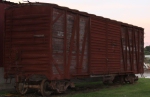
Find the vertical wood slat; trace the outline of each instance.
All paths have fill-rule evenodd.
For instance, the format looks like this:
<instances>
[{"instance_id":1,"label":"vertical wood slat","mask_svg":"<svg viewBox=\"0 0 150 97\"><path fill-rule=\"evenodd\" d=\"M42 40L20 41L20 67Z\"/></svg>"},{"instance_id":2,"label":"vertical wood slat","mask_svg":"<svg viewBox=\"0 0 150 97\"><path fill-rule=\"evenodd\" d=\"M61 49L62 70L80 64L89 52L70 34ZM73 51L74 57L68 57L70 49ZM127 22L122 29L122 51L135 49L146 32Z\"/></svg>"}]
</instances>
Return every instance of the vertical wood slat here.
<instances>
[{"instance_id":1,"label":"vertical wood slat","mask_svg":"<svg viewBox=\"0 0 150 97\"><path fill-rule=\"evenodd\" d=\"M69 73L68 74L70 73L70 69L72 57L72 53L74 41L76 31L77 25L76 26L77 20L77 16L75 15L74 19L75 21L73 27L71 38L70 43L70 47L69 52L67 65L67 69Z\"/></svg>"},{"instance_id":2,"label":"vertical wood slat","mask_svg":"<svg viewBox=\"0 0 150 97\"><path fill-rule=\"evenodd\" d=\"M65 14L64 19L64 66L63 64L64 68L64 78L68 78L69 74L68 76L69 73L66 67L67 67L67 51L66 53L67 49L66 50L67 46L67 11L65 9L65 13L63 14Z\"/></svg>"},{"instance_id":3,"label":"vertical wood slat","mask_svg":"<svg viewBox=\"0 0 150 97\"><path fill-rule=\"evenodd\" d=\"M82 68L83 64L83 59L85 50L86 44L87 41L86 41L88 33L87 31L88 27L87 24L88 26L88 22L86 22L85 26L85 30L83 40L82 47L82 51L80 61L80 66L79 64L80 68L80 72L81 74L81 69L84 69Z\"/></svg>"},{"instance_id":4,"label":"vertical wood slat","mask_svg":"<svg viewBox=\"0 0 150 97\"><path fill-rule=\"evenodd\" d=\"M123 31L122 33L123 26L120 30L121 43L121 51L122 55L121 53L122 59L122 66L123 64L122 68L124 68L121 70L125 71L125 56L124 51L124 47L123 43L124 45L123 41L123 37L122 39L123 35Z\"/></svg>"},{"instance_id":5,"label":"vertical wood slat","mask_svg":"<svg viewBox=\"0 0 150 97\"><path fill-rule=\"evenodd\" d=\"M49 41L49 60L50 58L49 65L49 79L51 79L52 73L52 63L50 62L54 61L52 59L52 26L53 22L52 24L53 18L53 7L49 8L51 9L50 16L50 29L49 38L50 36Z\"/></svg>"},{"instance_id":6,"label":"vertical wood slat","mask_svg":"<svg viewBox=\"0 0 150 97\"><path fill-rule=\"evenodd\" d=\"M110 71L109 68L110 70L108 62L109 61L108 56L108 31L109 27L108 29L109 20L107 20L105 21L105 25L106 29L105 27L106 31L106 35L105 33L106 41L106 49L105 47L106 51L105 50L106 57L105 59L106 63L107 72L109 75Z\"/></svg>"},{"instance_id":7,"label":"vertical wood slat","mask_svg":"<svg viewBox=\"0 0 150 97\"><path fill-rule=\"evenodd\" d=\"M80 57L79 52L79 42L80 36L79 35L80 25L79 27L80 19L80 15L78 13L77 18L77 39L76 37L77 41L77 59L76 57L77 65L77 74L80 74L80 68L81 70L79 63L79 55Z\"/></svg>"},{"instance_id":8,"label":"vertical wood slat","mask_svg":"<svg viewBox=\"0 0 150 97\"><path fill-rule=\"evenodd\" d=\"M127 52L127 56L128 54L127 59L127 66L129 69L130 72L131 70L131 61L130 57L131 59L130 55L131 57L130 52L130 43L129 39L130 39L128 27L127 28L127 49L128 47ZM129 60L129 65L128 63ZM128 69L127 70L128 72Z\"/></svg>"}]
</instances>

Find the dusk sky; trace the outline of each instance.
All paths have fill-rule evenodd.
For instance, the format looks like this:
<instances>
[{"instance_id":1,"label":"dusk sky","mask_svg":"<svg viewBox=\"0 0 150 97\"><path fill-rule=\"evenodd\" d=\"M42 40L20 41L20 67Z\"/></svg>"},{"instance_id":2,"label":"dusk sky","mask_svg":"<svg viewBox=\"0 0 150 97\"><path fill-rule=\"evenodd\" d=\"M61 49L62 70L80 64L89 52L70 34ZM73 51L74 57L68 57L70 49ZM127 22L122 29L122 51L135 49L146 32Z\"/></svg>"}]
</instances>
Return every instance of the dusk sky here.
<instances>
[{"instance_id":1,"label":"dusk sky","mask_svg":"<svg viewBox=\"0 0 150 97\"><path fill-rule=\"evenodd\" d=\"M145 30L145 35L144 42L145 46L150 45L150 10L150 0L29 0L30 2L34 2L34 1L38 2L42 2L53 3L57 4L61 6L65 6L70 8L75 9L82 11L83 11L101 16L112 19L123 22L135 25L141 27L143 27ZM23 2L23 0L11 0L9 1L14 2ZM26 0L24 0L24 1L28 1Z\"/></svg>"}]
</instances>

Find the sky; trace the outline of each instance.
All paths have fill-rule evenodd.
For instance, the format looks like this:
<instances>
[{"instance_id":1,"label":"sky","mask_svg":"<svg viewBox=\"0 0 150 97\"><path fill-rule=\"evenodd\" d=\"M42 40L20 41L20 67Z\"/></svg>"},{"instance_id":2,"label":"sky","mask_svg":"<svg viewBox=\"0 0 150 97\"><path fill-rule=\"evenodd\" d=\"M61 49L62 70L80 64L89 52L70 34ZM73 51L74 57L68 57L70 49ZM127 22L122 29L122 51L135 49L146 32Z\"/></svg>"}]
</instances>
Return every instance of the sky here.
<instances>
[{"instance_id":1,"label":"sky","mask_svg":"<svg viewBox=\"0 0 150 97\"><path fill-rule=\"evenodd\" d=\"M144 46L146 46L150 45L150 0L29 0L31 2L40 2L53 3L61 6L65 6L70 8L72 9L76 9L82 11L83 11L100 16L101 16L115 20L123 22L134 25L144 28L144 34L145 32L144 39ZM15 2L23 2L28 0L11 0L10 0L8 1Z\"/></svg>"}]
</instances>

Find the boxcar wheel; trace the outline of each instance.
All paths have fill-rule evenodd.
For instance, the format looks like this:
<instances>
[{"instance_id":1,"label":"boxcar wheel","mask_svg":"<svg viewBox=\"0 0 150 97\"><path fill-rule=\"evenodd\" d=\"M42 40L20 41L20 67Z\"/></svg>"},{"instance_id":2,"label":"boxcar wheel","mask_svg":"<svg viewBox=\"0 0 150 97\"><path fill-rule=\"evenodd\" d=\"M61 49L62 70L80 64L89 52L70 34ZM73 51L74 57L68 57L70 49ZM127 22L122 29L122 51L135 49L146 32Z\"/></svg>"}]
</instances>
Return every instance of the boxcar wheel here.
<instances>
[{"instance_id":1,"label":"boxcar wheel","mask_svg":"<svg viewBox=\"0 0 150 97\"><path fill-rule=\"evenodd\" d=\"M28 89L29 88L24 86L29 84L25 83L17 83L16 86L16 91L21 94L23 95L27 93Z\"/></svg>"},{"instance_id":2,"label":"boxcar wheel","mask_svg":"<svg viewBox=\"0 0 150 97\"><path fill-rule=\"evenodd\" d=\"M43 96L49 96L52 92L53 91L49 90L48 86L49 88L49 82L45 79L43 80L42 80L40 88L41 91L40 91Z\"/></svg>"}]
</instances>

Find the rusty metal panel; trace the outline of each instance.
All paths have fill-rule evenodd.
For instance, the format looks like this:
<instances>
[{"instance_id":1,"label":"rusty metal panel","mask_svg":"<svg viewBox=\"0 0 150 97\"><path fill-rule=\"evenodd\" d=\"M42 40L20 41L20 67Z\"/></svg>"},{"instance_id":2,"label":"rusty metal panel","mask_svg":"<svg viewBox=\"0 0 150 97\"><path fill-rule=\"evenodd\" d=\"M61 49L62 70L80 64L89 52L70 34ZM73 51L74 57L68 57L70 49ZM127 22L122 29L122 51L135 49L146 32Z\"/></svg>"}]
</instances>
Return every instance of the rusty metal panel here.
<instances>
[{"instance_id":1,"label":"rusty metal panel","mask_svg":"<svg viewBox=\"0 0 150 97\"><path fill-rule=\"evenodd\" d=\"M114 72L116 73L121 71L120 68L121 68L120 64L121 60L121 48L120 33L120 24L114 21L109 21L107 24L107 59L108 73L114 73Z\"/></svg>"},{"instance_id":2,"label":"rusty metal panel","mask_svg":"<svg viewBox=\"0 0 150 97\"><path fill-rule=\"evenodd\" d=\"M143 45L143 31L141 28L128 25L124 26L120 26L126 24L121 23L111 20L99 17L93 16L91 17L91 21L90 46L90 69L90 73L93 74L101 74L120 73L142 73L143 69Z\"/></svg>"},{"instance_id":3,"label":"rusty metal panel","mask_svg":"<svg viewBox=\"0 0 150 97\"><path fill-rule=\"evenodd\" d=\"M91 55L90 62L90 73L93 74L101 74L105 73L106 74L108 72L107 67L107 62L106 53L107 49L106 51L107 47L107 35L106 37L107 29L107 24L105 19L98 18L94 17L92 17L91 20L91 30L90 35L91 33L90 38L90 57Z\"/></svg>"},{"instance_id":4,"label":"rusty metal panel","mask_svg":"<svg viewBox=\"0 0 150 97\"><path fill-rule=\"evenodd\" d=\"M116 22L106 19L102 18L92 17L91 20L91 43L90 48L91 52L90 71L92 74L103 74L116 73L121 71L120 68L121 68L120 64L121 50L120 33L120 24Z\"/></svg>"},{"instance_id":5,"label":"rusty metal panel","mask_svg":"<svg viewBox=\"0 0 150 97\"><path fill-rule=\"evenodd\" d=\"M10 75L21 76L29 76L35 74L39 74L48 75L47 71L49 71L49 52L49 36L50 26L49 28L50 20L50 16L49 11L50 13L50 8L44 7L45 6L39 8L42 10L37 10L37 7L35 6L17 6L20 8L11 8L6 10L6 17L5 34L4 45L5 43L4 50L4 59L5 73L6 77L9 77Z\"/></svg>"}]
</instances>

